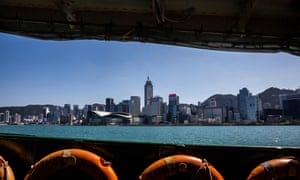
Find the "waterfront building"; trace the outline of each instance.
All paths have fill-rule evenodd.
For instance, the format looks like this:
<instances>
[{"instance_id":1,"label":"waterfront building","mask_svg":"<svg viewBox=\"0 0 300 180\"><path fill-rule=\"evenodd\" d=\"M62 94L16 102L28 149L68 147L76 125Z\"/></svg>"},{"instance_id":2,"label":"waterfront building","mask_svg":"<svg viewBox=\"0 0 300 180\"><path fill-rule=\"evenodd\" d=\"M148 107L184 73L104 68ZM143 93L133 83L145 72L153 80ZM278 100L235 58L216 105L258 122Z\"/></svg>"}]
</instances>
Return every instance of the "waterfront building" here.
<instances>
[{"instance_id":1,"label":"waterfront building","mask_svg":"<svg viewBox=\"0 0 300 180\"><path fill-rule=\"evenodd\" d=\"M233 113L234 122L239 123L241 122L240 113L236 112L237 113Z\"/></svg>"},{"instance_id":2,"label":"waterfront building","mask_svg":"<svg viewBox=\"0 0 300 180\"><path fill-rule=\"evenodd\" d=\"M237 95L238 105L238 109L240 114L240 118L243 120L246 120L247 118L247 97L249 97L251 95L247 88L242 88L244 89L239 90L239 94Z\"/></svg>"},{"instance_id":3,"label":"waterfront building","mask_svg":"<svg viewBox=\"0 0 300 180\"><path fill-rule=\"evenodd\" d=\"M43 107L43 113L44 121L47 122L51 120L47 118L50 118L50 108L48 107Z\"/></svg>"},{"instance_id":4,"label":"waterfront building","mask_svg":"<svg viewBox=\"0 0 300 180\"><path fill-rule=\"evenodd\" d=\"M258 113L258 97L256 96L249 96L246 98L247 104L247 109L246 107L247 111L246 111L247 113L247 120L251 121L252 122L256 122Z\"/></svg>"},{"instance_id":5,"label":"waterfront building","mask_svg":"<svg viewBox=\"0 0 300 180\"><path fill-rule=\"evenodd\" d=\"M199 106L200 103L198 101L198 105L190 104L192 105L190 105L191 111L191 121L189 122L194 123L196 124L199 123L200 119L202 113L203 115L202 111L203 113L201 106Z\"/></svg>"},{"instance_id":6,"label":"waterfront building","mask_svg":"<svg viewBox=\"0 0 300 180\"><path fill-rule=\"evenodd\" d=\"M112 98L106 98L106 112L115 112L116 111L115 106L114 99Z\"/></svg>"},{"instance_id":7,"label":"waterfront building","mask_svg":"<svg viewBox=\"0 0 300 180\"><path fill-rule=\"evenodd\" d=\"M146 82L144 86L144 110L145 115L148 115L150 110L151 99L153 96L153 86L151 80L150 81L149 77L148 75Z\"/></svg>"},{"instance_id":8,"label":"waterfront building","mask_svg":"<svg viewBox=\"0 0 300 180\"><path fill-rule=\"evenodd\" d=\"M165 122L167 122L168 108L168 106L166 102L164 102L163 105L163 117L162 121Z\"/></svg>"},{"instance_id":9,"label":"waterfront building","mask_svg":"<svg viewBox=\"0 0 300 180\"><path fill-rule=\"evenodd\" d=\"M129 113L134 114L132 115L136 116L140 114L141 104L141 98L138 96L132 96L130 97L129 108Z\"/></svg>"},{"instance_id":10,"label":"waterfront building","mask_svg":"<svg viewBox=\"0 0 300 180\"><path fill-rule=\"evenodd\" d=\"M247 88L244 88L240 90L238 96L237 95L238 101L238 108L240 115L241 122L246 123L252 123L257 121L258 116L259 108L261 108L261 105L259 105L259 101L260 103L258 96L254 96L249 92Z\"/></svg>"},{"instance_id":11,"label":"waterfront building","mask_svg":"<svg viewBox=\"0 0 300 180\"><path fill-rule=\"evenodd\" d=\"M60 121L61 124L71 124L72 120L71 105L72 104L65 104L63 108L63 111Z\"/></svg>"},{"instance_id":12,"label":"waterfront building","mask_svg":"<svg viewBox=\"0 0 300 180\"><path fill-rule=\"evenodd\" d=\"M71 104L65 104L63 110L63 115L67 116L67 115L71 114Z\"/></svg>"},{"instance_id":13,"label":"waterfront building","mask_svg":"<svg viewBox=\"0 0 300 180\"><path fill-rule=\"evenodd\" d=\"M168 113L168 121L174 123L178 123L178 110L179 100L179 96L178 96L175 94L169 94L169 98Z\"/></svg>"},{"instance_id":14,"label":"waterfront building","mask_svg":"<svg viewBox=\"0 0 300 180\"><path fill-rule=\"evenodd\" d=\"M191 105L187 104L179 104L178 107L178 114L179 114L178 118L178 122L180 123L184 123L186 124L191 122L191 117L192 115L191 110L192 112L191 107Z\"/></svg>"},{"instance_id":15,"label":"waterfront building","mask_svg":"<svg viewBox=\"0 0 300 180\"><path fill-rule=\"evenodd\" d=\"M10 115L10 111L8 110L7 109L4 113L4 121L10 124L12 123L11 120Z\"/></svg>"},{"instance_id":16,"label":"waterfront building","mask_svg":"<svg viewBox=\"0 0 300 180\"><path fill-rule=\"evenodd\" d=\"M79 107L79 105L73 105L73 114L76 120L80 120L82 116L82 112Z\"/></svg>"},{"instance_id":17,"label":"waterfront building","mask_svg":"<svg viewBox=\"0 0 300 180\"><path fill-rule=\"evenodd\" d=\"M124 100L118 104L117 107L117 112L124 112L129 113L129 102L131 101L127 100Z\"/></svg>"},{"instance_id":18,"label":"waterfront building","mask_svg":"<svg viewBox=\"0 0 300 180\"><path fill-rule=\"evenodd\" d=\"M152 123L156 123L156 124L161 122L163 119L164 107L163 98L159 96L156 96L152 98L151 99L150 107L149 116L151 116Z\"/></svg>"},{"instance_id":19,"label":"waterfront building","mask_svg":"<svg viewBox=\"0 0 300 180\"><path fill-rule=\"evenodd\" d=\"M105 111L105 105L104 104L100 104L96 103L92 105L92 110L101 111Z\"/></svg>"},{"instance_id":20,"label":"waterfront building","mask_svg":"<svg viewBox=\"0 0 300 180\"><path fill-rule=\"evenodd\" d=\"M0 122L3 122L4 120L4 113L0 113Z\"/></svg>"},{"instance_id":21,"label":"waterfront building","mask_svg":"<svg viewBox=\"0 0 300 180\"><path fill-rule=\"evenodd\" d=\"M300 93L295 93L297 94L284 95L280 96L280 97L281 106L283 110L283 115L292 119L300 120Z\"/></svg>"},{"instance_id":22,"label":"waterfront building","mask_svg":"<svg viewBox=\"0 0 300 180\"><path fill-rule=\"evenodd\" d=\"M120 112L114 112L96 111L89 111L87 119L86 125L124 125L132 123L133 117L130 113Z\"/></svg>"},{"instance_id":23,"label":"waterfront building","mask_svg":"<svg viewBox=\"0 0 300 180\"><path fill-rule=\"evenodd\" d=\"M221 123L225 121L226 115L226 108L224 107L208 107L203 109L203 121L208 123L210 124Z\"/></svg>"},{"instance_id":24,"label":"waterfront building","mask_svg":"<svg viewBox=\"0 0 300 180\"><path fill-rule=\"evenodd\" d=\"M54 112L53 110L52 114L50 118L50 122L55 124L57 124L55 123L60 124L61 118L61 107L57 106L54 108Z\"/></svg>"},{"instance_id":25,"label":"waterfront building","mask_svg":"<svg viewBox=\"0 0 300 180\"><path fill-rule=\"evenodd\" d=\"M20 124L22 120L22 116L20 114L16 113L13 115L13 121L12 119L13 124Z\"/></svg>"}]
</instances>

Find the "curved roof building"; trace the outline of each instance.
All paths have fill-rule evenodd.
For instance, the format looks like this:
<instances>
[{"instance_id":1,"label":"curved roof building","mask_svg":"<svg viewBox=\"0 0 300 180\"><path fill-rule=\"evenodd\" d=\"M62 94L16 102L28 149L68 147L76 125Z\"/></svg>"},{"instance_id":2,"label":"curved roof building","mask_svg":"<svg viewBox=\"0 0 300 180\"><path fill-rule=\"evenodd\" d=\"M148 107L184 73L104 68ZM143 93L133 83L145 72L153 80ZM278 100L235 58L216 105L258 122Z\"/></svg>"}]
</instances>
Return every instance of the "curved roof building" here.
<instances>
[{"instance_id":1,"label":"curved roof building","mask_svg":"<svg viewBox=\"0 0 300 180\"><path fill-rule=\"evenodd\" d=\"M89 111L87 120L86 124L89 125L123 125L130 124L132 121L133 117L130 113L118 112L114 112L96 111Z\"/></svg>"}]
</instances>

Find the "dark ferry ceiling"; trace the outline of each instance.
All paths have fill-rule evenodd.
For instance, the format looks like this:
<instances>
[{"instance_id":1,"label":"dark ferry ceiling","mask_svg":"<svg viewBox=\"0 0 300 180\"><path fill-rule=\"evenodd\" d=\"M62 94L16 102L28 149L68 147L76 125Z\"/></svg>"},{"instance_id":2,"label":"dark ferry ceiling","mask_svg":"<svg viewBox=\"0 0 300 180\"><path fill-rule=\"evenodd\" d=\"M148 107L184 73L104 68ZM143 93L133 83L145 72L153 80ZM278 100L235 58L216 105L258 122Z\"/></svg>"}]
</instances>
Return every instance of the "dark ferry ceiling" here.
<instances>
[{"instance_id":1,"label":"dark ferry ceiling","mask_svg":"<svg viewBox=\"0 0 300 180\"><path fill-rule=\"evenodd\" d=\"M158 43L192 47L221 50L265 52L274 52L283 51L300 56L300 0L294 0L174 0L0 0L0 31L7 33L43 39L56 40L91 39L125 41L134 41Z\"/></svg>"}]
</instances>

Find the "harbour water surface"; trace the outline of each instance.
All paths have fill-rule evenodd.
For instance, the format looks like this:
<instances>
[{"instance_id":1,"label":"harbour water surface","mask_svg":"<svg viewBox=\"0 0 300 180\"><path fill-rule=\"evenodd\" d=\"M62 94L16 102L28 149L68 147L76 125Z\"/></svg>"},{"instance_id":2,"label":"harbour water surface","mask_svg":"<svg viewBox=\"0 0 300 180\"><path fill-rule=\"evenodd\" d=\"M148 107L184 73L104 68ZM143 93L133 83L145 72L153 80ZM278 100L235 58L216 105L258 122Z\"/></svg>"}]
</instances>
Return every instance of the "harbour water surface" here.
<instances>
[{"instance_id":1,"label":"harbour water surface","mask_svg":"<svg viewBox=\"0 0 300 180\"><path fill-rule=\"evenodd\" d=\"M4 125L0 127L0 133L19 134L29 135L42 137L65 138L70 138L94 140L125 142L142 142L153 143L174 144L213 145L236 146L272 146L295 147L300 147L300 126L61 126L47 125L14 126Z\"/></svg>"}]
</instances>

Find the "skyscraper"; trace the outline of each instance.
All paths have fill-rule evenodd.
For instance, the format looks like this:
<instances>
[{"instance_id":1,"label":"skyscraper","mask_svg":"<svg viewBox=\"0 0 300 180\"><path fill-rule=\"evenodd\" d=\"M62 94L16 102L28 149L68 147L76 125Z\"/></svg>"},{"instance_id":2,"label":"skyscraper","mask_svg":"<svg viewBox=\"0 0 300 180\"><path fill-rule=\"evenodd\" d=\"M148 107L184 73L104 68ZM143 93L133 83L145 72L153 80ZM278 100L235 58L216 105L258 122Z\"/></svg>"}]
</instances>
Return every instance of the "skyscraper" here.
<instances>
[{"instance_id":1,"label":"skyscraper","mask_svg":"<svg viewBox=\"0 0 300 180\"><path fill-rule=\"evenodd\" d=\"M163 102L163 98L159 96L156 96L151 99L151 101L150 110L148 115L152 116L151 117L151 123L154 124L158 124L162 121L163 121L164 106Z\"/></svg>"},{"instance_id":2,"label":"skyscraper","mask_svg":"<svg viewBox=\"0 0 300 180\"><path fill-rule=\"evenodd\" d=\"M115 112L115 106L113 98L106 98L106 111L109 112Z\"/></svg>"},{"instance_id":3,"label":"skyscraper","mask_svg":"<svg viewBox=\"0 0 300 180\"><path fill-rule=\"evenodd\" d=\"M175 94L169 94L169 98L168 113L168 120L172 122L173 123L177 123L177 116L178 110L179 100L179 96L178 96Z\"/></svg>"},{"instance_id":4,"label":"skyscraper","mask_svg":"<svg viewBox=\"0 0 300 180\"><path fill-rule=\"evenodd\" d=\"M71 104L64 104L63 113L64 116L70 115L71 113Z\"/></svg>"},{"instance_id":5,"label":"skyscraper","mask_svg":"<svg viewBox=\"0 0 300 180\"><path fill-rule=\"evenodd\" d=\"M237 95L238 103L238 109L240 113L240 116L242 120L246 120L247 118L247 97L251 95L250 94L247 88L242 88L244 89L239 90L239 94Z\"/></svg>"},{"instance_id":6,"label":"skyscraper","mask_svg":"<svg viewBox=\"0 0 300 180\"><path fill-rule=\"evenodd\" d=\"M151 116L162 116L163 114L164 107L163 106L163 98L159 96L155 96L157 97L153 97L151 100Z\"/></svg>"},{"instance_id":7,"label":"skyscraper","mask_svg":"<svg viewBox=\"0 0 300 180\"><path fill-rule=\"evenodd\" d=\"M241 120L245 120L248 122L256 122L257 118L258 108L258 101L259 101L257 96L253 96L248 90L247 88L244 88L240 90L238 96L238 109L240 113L240 116Z\"/></svg>"},{"instance_id":8,"label":"skyscraper","mask_svg":"<svg viewBox=\"0 0 300 180\"><path fill-rule=\"evenodd\" d=\"M138 115L140 114L141 100L139 96L131 96L130 100L129 109L129 113L133 114L134 115Z\"/></svg>"},{"instance_id":9,"label":"skyscraper","mask_svg":"<svg viewBox=\"0 0 300 180\"><path fill-rule=\"evenodd\" d=\"M149 112L150 105L151 101L151 99L153 96L153 86L151 80L150 81L149 77L148 75L147 80L144 86L144 105L145 113L146 115L148 111Z\"/></svg>"},{"instance_id":10,"label":"skyscraper","mask_svg":"<svg viewBox=\"0 0 300 180\"><path fill-rule=\"evenodd\" d=\"M6 110L4 116L4 121L10 124L12 123L11 120L10 115L10 111L8 110Z\"/></svg>"}]
</instances>

